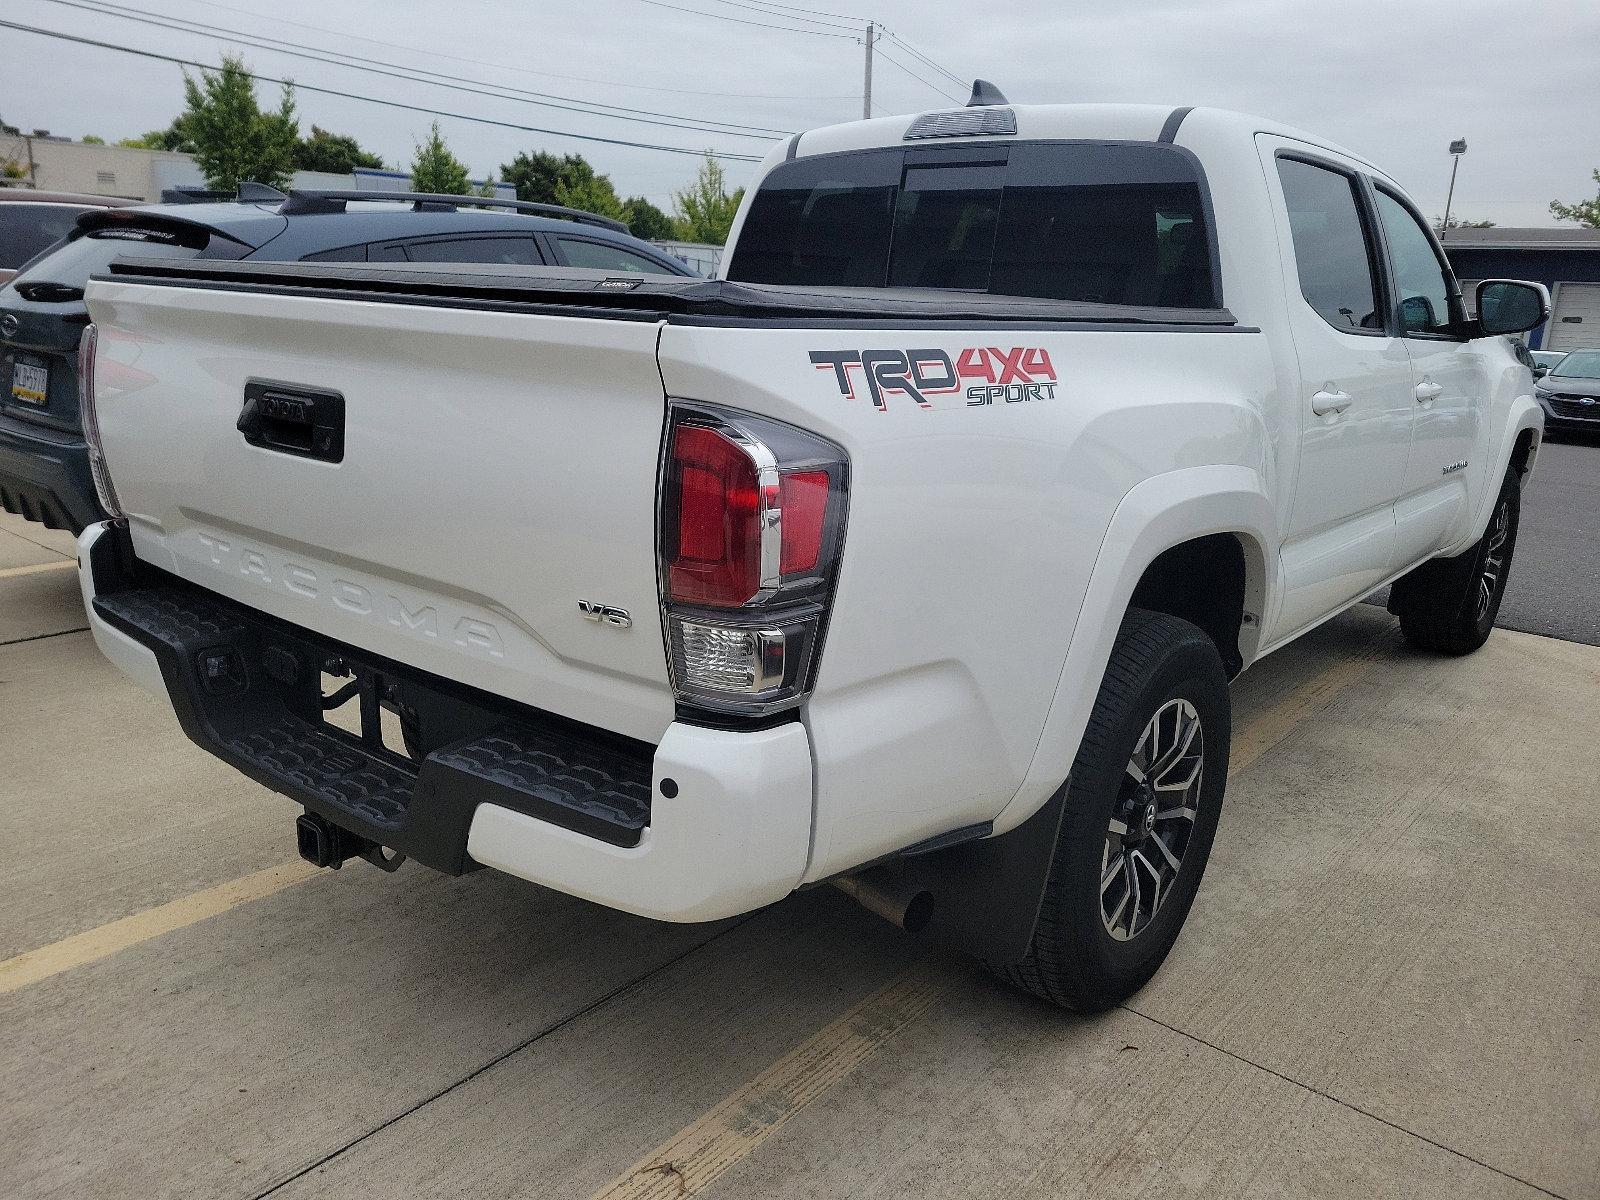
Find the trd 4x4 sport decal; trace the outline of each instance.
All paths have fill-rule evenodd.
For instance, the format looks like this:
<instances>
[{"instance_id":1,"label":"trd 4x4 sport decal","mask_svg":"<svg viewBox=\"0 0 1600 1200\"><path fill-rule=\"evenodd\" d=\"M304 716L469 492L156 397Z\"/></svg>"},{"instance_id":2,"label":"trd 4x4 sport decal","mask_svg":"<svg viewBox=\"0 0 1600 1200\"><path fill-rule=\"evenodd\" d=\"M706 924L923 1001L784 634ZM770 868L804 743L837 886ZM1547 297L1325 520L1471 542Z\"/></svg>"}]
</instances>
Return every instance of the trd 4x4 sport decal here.
<instances>
[{"instance_id":1,"label":"trd 4x4 sport decal","mask_svg":"<svg viewBox=\"0 0 1600 1200\"><path fill-rule=\"evenodd\" d=\"M1057 378L1047 350L1037 347L970 347L959 350L954 359L942 349L892 350L834 350L809 352L810 360L818 370L831 370L841 396L856 399L854 369L860 369L876 409L886 411L889 394L904 394L925 409L935 407L929 398L964 392L967 407L1055 398Z\"/></svg>"}]
</instances>

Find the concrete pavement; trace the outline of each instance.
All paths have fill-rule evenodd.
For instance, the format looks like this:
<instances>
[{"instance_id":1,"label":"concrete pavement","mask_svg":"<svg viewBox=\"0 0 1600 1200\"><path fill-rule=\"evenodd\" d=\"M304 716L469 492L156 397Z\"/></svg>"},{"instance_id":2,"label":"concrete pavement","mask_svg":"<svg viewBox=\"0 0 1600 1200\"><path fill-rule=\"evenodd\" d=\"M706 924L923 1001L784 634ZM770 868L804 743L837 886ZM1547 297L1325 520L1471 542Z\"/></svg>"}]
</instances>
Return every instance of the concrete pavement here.
<instances>
[{"instance_id":1,"label":"concrete pavement","mask_svg":"<svg viewBox=\"0 0 1600 1200\"><path fill-rule=\"evenodd\" d=\"M1166 967L1126 1008L1091 1020L1062 1015L994 984L968 963L926 949L827 891L806 893L742 920L701 927L656 926L486 872L452 880L410 865L390 877L359 863L304 879L72 965L0 995L0 1190L9 1196L777 1196L1600 1196L1600 741L1592 736L1600 650L1506 631L1469 659L1443 660L1405 650L1384 612L1364 605L1259 666L1235 689L1237 762L1212 862L1187 930ZM70 570L0 577L0 612L30 639L0 646L0 970L26 952L50 955L117 922L292 860L292 808L188 744L169 713L101 662L85 633ZM0 525L0 553L45 563L71 549L17 547ZM884 995L918 998L886 1012Z\"/></svg>"}]
</instances>

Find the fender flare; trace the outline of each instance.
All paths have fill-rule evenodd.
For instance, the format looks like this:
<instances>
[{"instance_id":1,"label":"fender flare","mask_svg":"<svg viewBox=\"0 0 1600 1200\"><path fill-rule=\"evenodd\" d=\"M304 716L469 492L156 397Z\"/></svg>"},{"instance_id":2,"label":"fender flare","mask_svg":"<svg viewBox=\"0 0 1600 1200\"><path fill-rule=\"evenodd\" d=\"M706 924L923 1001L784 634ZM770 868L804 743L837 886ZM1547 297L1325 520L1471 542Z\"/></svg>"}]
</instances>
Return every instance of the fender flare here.
<instances>
[{"instance_id":1,"label":"fender flare","mask_svg":"<svg viewBox=\"0 0 1600 1200\"><path fill-rule=\"evenodd\" d=\"M1511 403L1501 438L1494 446L1484 489L1477 502L1467 537L1460 543L1449 548L1442 556L1449 557L1476 543L1486 530L1496 501L1504 484L1514 446L1524 431L1533 430L1533 444L1524 466L1522 478L1525 483L1532 476L1534 465L1544 434L1544 413L1532 396L1519 395Z\"/></svg>"},{"instance_id":2,"label":"fender flare","mask_svg":"<svg viewBox=\"0 0 1600 1200\"><path fill-rule=\"evenodd\" d=\"M1201 537L1222 533L1243 535L1246 564L1245 625L1241 632L1240 651L1246 666L1253 660L1279 590L1277 512L1257 471L1240 465L1186 468L1144 480L1124 495L1107 527L1030 767L1018 791L993 821L996 835L1015 828L1039 810L1068 776L1105 672L1121 621L1145 569L1167 549Z\"/></svg>"}]
</instances>

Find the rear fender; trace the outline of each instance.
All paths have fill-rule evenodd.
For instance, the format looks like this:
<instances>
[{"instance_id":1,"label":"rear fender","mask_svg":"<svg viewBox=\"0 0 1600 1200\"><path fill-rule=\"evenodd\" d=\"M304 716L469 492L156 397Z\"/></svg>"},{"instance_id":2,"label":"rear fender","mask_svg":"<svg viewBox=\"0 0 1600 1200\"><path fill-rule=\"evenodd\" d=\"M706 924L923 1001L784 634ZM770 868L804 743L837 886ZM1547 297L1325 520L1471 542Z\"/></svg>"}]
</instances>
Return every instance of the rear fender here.
<instances>
[{"instance_id":1,"label":"rear fender","mask_svg":"<svg viewBox=\"0 0 1600 1200\"><path fill-rule=\"evenodd\" d=\"M1276 513L1257 472L1245 467L1220 465L1191 468L1150 478L1133 488L1118 506L1106 534L1031 766L1019 791L994 821L995 833L1010 831L1038 811L1069 773L1101 683L1124 614L1143 573L1164 551L1193 539L1224 532L1240 536L1245 556L1245 623L1241 629L1239 651L1245 666L1257 656L1261 632L1277 593Z\"/></svg>"}]
</instances>

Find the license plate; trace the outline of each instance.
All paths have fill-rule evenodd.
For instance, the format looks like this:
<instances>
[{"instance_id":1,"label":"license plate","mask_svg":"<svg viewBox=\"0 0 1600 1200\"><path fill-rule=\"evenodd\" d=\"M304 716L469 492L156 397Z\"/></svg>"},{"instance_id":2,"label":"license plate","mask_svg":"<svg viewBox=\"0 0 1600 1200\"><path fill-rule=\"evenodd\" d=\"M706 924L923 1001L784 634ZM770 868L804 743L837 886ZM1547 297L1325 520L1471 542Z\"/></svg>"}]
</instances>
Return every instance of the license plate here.
<instances>
[{"instance_id":1,"label":"license plate","mask_svg":"<svg viewBox=\"0 0 1600 1200\"><path fill-rule=\"evenodd\" d=\"M13 399L36 405L43 405L47 402L48 380L48 368L44 366L20 362L14 362L13 367L13 377L11 385L11 395Z\"/></svg>"}]
</instances>

